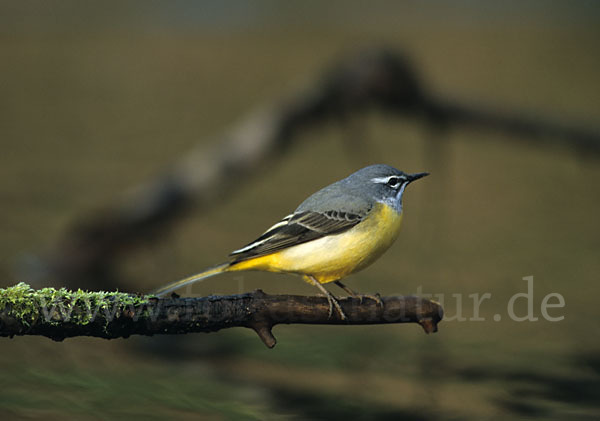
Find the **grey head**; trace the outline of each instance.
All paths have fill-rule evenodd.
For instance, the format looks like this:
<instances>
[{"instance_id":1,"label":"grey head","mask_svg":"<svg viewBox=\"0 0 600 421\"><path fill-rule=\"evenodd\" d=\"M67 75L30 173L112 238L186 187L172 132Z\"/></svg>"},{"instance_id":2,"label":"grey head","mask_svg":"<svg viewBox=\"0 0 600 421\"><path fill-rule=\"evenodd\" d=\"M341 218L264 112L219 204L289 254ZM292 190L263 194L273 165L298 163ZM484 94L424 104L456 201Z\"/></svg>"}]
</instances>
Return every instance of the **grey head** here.
<instances>
[{"instance_id":1,"label":"grey head","mask_svg":"<svg viewBox=\"0 0 600 421\"><path fill-rule=\"evenodd\" d=\"M347 177L320 190L309 197L297 208L296 212L308 211L323 212L334 210L357 215L362 217L366 215L376 202L384 203L401 212L402 208L402 196L407 185L414 181L427 175L427 173L408 174L388 165L382 164L376 164L361 169Z\"/></svg>"}]
</instances>

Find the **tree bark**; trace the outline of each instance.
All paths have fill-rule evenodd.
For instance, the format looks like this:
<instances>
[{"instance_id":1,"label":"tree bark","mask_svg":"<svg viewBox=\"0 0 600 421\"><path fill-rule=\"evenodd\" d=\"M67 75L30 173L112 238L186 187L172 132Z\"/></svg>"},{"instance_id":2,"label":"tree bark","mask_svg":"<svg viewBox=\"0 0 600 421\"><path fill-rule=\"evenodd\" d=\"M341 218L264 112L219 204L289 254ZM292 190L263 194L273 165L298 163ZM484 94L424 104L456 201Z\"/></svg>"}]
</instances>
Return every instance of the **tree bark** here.
<instances>
[{"instance_id":1,"label":"tree bark","mask_svg":"<svg viewBox=\"0 0 600 421\"><path fill-rule=\"evenodd\" d=\"M49 288L34 290L25 284L0 290L0 336L11 337L18 335L40 335L59 341L69 337L82 336L100 337L105 339L126 338L131 335L180 334L198 332L213 332L230 327L245 327L253 329L267 346L271 348L277 343L271 331L276 324L309 324L354 325L398 323L419 323L427 333L437 332L437 325L443 316L443 309L438 303L415 296L395 296L381 297L381 304L370 298L342 298L339 302L348 319L342 320L335 311L330 315L328 300L324 297L287 295L270 295L259 290L249 293L233 295L185 298L174 295L168 298L161 298L123 293L89 292Z\"/></svg>"}]
</instances>

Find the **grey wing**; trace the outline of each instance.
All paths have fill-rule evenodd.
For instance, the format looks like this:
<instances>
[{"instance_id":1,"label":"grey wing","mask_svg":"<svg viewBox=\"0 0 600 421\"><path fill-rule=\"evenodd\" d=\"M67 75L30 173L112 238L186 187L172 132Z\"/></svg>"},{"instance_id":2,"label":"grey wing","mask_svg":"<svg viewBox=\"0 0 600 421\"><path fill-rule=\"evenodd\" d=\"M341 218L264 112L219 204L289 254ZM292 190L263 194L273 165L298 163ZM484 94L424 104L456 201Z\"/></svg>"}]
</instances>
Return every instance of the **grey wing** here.
<instances>
[{"instance_id":1,"label":"grey wing","mask_svg":"<svg viewBox=\"0 0 600 421\"><path fill-rule=\"evenodd\" d=\"M333 211L321 212L306 211L294 213L288 216L278 223L274 225L256 240L242 248L231 253L232 263L235 263L276 252L289 247L317 239L328 235L340 233L353 227L363 220L364 216L347 212Z\"/></svg>"}]
</instances>

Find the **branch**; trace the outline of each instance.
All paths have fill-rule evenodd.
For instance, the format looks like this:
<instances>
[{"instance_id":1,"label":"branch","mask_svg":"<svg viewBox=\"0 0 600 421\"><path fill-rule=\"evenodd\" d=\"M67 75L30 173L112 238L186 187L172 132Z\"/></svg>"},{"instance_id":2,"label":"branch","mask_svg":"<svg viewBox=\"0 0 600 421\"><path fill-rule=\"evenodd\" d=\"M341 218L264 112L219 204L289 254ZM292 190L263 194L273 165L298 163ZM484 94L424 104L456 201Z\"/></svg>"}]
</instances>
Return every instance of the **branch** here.
<instances>
[{"instance_id":1,"label":"branch","mask_svg":"<svg viewBox=\"0 0 600 421\"><path fill-rule=\"evenodd\" d=\"M381 297L382 306L372 299L345 298L339 300L348 320L341 320L335 312L330 318L328 300L324 297L285 295L269 295L259 290L249 293L225 296L213 296L194 298L181 298L175 295L164 299L127 293L74 291L50 288L35 290L23 283L0 290L0 336L7 337L26 335L40 335L59 341L68 337L83 336L101 337L107 339L126 338L131 335L180 334L198 332L214 332L224 328L239 327L252 328L270 349L277 343L271 331L276 324L309 324L354 325L398 323L419 323L427 333L437 332L437 325L443 316L443 309L438 303L415 296L397 296Z\"/></svg>"}]
</instances>

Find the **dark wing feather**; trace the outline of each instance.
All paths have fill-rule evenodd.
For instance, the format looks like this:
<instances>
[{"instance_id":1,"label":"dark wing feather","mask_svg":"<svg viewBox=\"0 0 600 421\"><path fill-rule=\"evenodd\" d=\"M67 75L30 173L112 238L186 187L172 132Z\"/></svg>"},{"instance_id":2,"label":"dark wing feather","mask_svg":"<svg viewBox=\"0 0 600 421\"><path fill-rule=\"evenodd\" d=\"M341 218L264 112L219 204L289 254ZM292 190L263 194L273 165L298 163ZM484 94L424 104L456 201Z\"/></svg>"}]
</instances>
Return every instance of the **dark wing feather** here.
<instances>
[{"instance_id":1,"label":"dark wing feather","mask_svg":"<svg viewBox=\"0 0 600 421\"><path fill-rule=\"evenodd\" d=\"M336 211L318 212L306 211L297 213L275 225L253 242L242 248L230 254L233 263L273 253L289 247L317 239L328 235L340 233L349 229L361 222L363 218L359 215Z\"/></svg>"}]
</instances>

